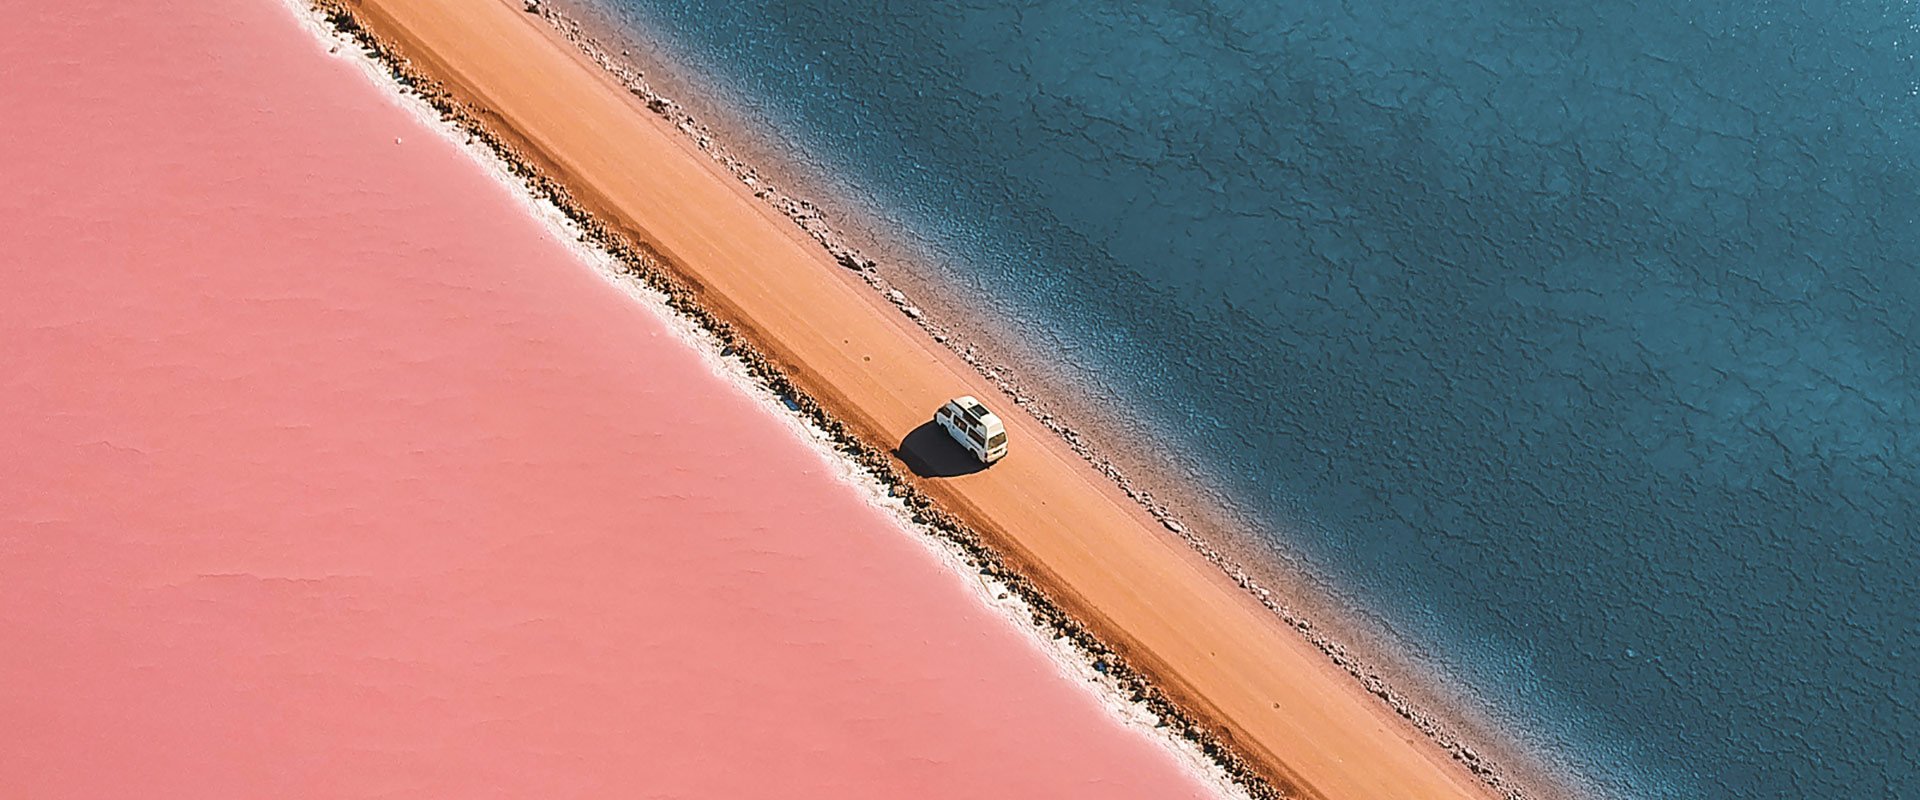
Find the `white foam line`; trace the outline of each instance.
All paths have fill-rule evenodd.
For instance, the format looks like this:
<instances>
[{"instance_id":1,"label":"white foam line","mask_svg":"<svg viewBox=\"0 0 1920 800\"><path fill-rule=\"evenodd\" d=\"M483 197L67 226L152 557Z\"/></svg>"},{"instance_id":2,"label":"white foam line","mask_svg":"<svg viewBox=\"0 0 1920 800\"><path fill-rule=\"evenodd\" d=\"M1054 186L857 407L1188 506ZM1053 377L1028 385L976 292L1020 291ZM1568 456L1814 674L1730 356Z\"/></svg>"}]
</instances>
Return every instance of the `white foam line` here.
<instances>
[{"instance_id":1,"label":"white foam line","mask_svg":"<svg viewBox=\"0 0 1920 800\"><path fill-rule=\"evenodd\" d=\"M351 65L392 103L410 114L421 126L467 155L583 264L666 324L668 331L695 353L712 373L755 401L762 412L784 425L842 483L853 489L872 507L889 516L906 536L916 541L984 606L993 610L1053 663L1059 676L1093 695L1111 722L1140 733L1166 750L1188 774L1226 798L1245 798L1250 796L1192 741L1169 733L1152 709L1127 699L1118 683L1096 669L1093 657L1034 621L1033 610L1012 588L977 571L959 546L913 520L907 505L861 466L840 452L829 434L787 406L777 394L751 374L746 363L723 352L724 347L711 333L672 309L666 296L621 271L621 263L608 252L584 242L580 229L558 206L533 194L496 153L441 116L427 101L394 80L388 69L346 36L339 33L311 6L300 0L280 0L330 57Z\"/></svg>"}]
</instances>

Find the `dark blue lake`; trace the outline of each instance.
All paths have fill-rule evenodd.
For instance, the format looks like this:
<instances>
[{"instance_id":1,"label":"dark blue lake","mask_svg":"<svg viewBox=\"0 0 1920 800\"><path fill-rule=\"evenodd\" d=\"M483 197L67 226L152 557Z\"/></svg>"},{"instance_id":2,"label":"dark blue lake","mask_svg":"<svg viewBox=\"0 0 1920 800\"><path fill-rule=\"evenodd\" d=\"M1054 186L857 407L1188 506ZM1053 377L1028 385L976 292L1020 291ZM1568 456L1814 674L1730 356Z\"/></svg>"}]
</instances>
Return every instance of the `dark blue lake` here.
<instances>
[{"instance_id":1,"label":"dark blue lake","mask_svg":"<svg viewBox=\"0 0 1920 800\"><path fill-rule=\"evenodd\" d=\"M704 79L742 120L779 136L906 239L940 255L941 278L1039 348L1060 353L1059 379L1117 399L1256 520L1275 549L1312 571L1576 782L1621 797L1920 797L1920 218L1920 10L1909 3L1653 0L1384 2L925 3L616 1L629 21Z\"/></svg>"}]
</instances>

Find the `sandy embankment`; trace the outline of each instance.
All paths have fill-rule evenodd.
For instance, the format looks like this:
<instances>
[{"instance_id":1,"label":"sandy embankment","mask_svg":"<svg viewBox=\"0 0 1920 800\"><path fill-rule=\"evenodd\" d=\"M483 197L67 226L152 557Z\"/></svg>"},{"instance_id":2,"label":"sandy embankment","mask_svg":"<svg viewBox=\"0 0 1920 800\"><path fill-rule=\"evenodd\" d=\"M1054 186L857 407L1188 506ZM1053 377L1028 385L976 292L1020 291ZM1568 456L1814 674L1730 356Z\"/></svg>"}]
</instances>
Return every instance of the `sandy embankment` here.
<instances>
[{"instance_id":1,"label":"sandy embankment","mask_svg":"<svg viewBox=\"0 0 1920 800\"><path fill-rule=\"evenodd\" d=\"M660 255L704 307L745 335L803 390L869 444L897 447L949 396L966 392L994 398L995 388L839 266L820 248L652 114L515 1L359 0L349 3L361 21L474 111L482 122L568 191L579 207ZM988 471L912 482L985 536L1053 597L1275 780L1310 796L1341 798L1483 797L1490 793L1470 773L1385 708L1217 570L1159 525L1031 418L1009 414L1014 454Z\"/></svg>"},{"instance_id":2,"label":"sandy embankment","mask_svg":"<svg viewBox=\"0 0 1920 800\"><path fill-rule=\"evenodd\" d=\"M1213 788L1146 731L1117 722L1098 696L1061 675L1040 641L1005 617L768 399L749 391L646 294L637 303L413 103L399 98L277 0L200 0L158 12L116 0L22 5L0 29L1 130L0 412L0 797L13 798L173 797L278 798L1203 798Z\"/></svg>"}]
</instances>

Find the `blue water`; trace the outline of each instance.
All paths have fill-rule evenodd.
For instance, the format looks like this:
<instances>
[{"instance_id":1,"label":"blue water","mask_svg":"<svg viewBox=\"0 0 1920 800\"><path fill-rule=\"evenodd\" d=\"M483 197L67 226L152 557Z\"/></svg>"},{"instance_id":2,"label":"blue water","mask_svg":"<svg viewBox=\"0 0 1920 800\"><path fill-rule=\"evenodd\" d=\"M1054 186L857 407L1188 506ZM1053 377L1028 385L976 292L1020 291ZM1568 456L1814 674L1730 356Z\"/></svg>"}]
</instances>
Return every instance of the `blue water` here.
<instances>
[{"instance_id":1,"label":"blue water","mask_svg":"<svg viewBox=\"0 0 1920 800\"><path fill-rule=\"evenodd\" d=\"M788 142L940 257L946 281L979 291L1006 326L1069 357L1062 379L1125 399L1257 518L1277 550L1305 565L1581 784L1620 797L1920 797L1920 212L1920 13L1911 3L1605 0L1574 2L1213 0L1141 4L985 2L934 9L918 3L616 0L635 24L709 81L737 114Z\"/></svg>"}]
</instances>

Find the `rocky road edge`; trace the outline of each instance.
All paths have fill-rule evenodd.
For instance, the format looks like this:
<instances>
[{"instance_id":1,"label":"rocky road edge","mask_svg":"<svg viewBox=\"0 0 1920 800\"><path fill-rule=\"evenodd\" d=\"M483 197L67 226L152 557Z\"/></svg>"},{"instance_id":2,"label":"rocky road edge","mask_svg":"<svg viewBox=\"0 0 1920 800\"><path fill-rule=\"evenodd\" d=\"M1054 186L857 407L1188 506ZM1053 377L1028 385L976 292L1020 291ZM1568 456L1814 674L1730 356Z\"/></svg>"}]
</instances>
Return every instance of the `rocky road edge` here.
<instances>
[{"instance_id":1,"label":"rocky road edge","mask_svg":"<svg viewBox=\"0 0 1920 800\"><path fill-rule=\"evenodd\" d=\"M1373 695L1506 800L1531 800L1534 794L1445 725L1440 718L1394 688L1378 670L1337 639L1317 629L1308 617L1290 606L1224 550L1194 530L1096 447L1093 441L1021 383L1013 370L955 334L888 281L875 260L864 255L834 229L816 204L783 191L752 164L734 155L710 128L673 99L652 88L641 71L592 36L582 24L544 0L523 0L523 10L544 19L557 33L626 88L629 93L672 126L752 191L753 195L783 215L824 248L837 263L854 272L933 339L965 361L999 389L1007 399L1064 440L1073 451L1161 523L1304 638Z\"/></svg>"},{"instance_id":2,"label":"rocky road edge","mask_svg":"<svg viewBox=\"0 0 1920 800\"><path fill-rule=\"evenodd\" d=\"M751 376L832 439L835 448L904 502L914 522L963 552L971 568L1017 595L1031 611L1032 623L1070 645L1127 700L1149 711L1169 734L1190 742L1248 796L1257 800L1284 800L1301 796L1296 789L1274 778L1162 692L1143 671L1130 664L1026 576L1010 566L1002 554L956 516L942 509L898 470L888 452L861 439L800 387L729 323L703 305L654 249L614 231L582 208L563 185L538 170L520 150L483 125L474 110L412 64L398 49L375 35L343 0L313 0L312 6L335 31L354 40L406 90L429 104L449 123L494 152L535 197L553 204L581 231L581 240L613 257L624 275L665 296L668 306L714 337L726 355L740 360Z\"/></svg>"}]
</instances>

